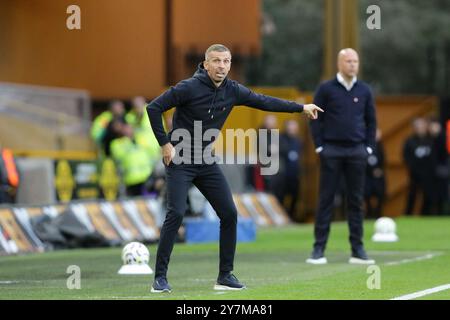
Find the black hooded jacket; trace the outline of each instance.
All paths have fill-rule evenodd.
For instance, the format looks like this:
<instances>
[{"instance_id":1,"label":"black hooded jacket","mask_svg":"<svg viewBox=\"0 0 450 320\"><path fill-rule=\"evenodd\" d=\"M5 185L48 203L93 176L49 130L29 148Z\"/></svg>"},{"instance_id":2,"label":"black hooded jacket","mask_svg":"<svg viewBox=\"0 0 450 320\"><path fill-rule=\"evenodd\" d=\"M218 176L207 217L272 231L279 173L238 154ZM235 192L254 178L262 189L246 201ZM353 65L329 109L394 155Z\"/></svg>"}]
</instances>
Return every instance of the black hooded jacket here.
<instances>
[{"instance_id":1,"label":"black hooded jacket","mask_svg":"<svg viewBox=\"0 0 450 320\"><path fill-rule=\"evenodd\" d=\"M175 146L176 142L171 140L173 132L178 129L187 129L191 135L194 136L194 121L202 121L196 124L201 124L202 132L202 137L205 131L212 128L220 130L234 106L238 106L242 105L266 111L277 112L303 112L303 106L294 102L284 100L260 94L256 94L236 81L226 78L219 87L216 87L204 68L201 62L193 77L181 81L177 84L166 91L147 105L147 110L153 131L158 142L162 146L170 142ZM173 117L173 127L169 134L165 132L162 121L162 113L176 106L176 110ZM202 141L203 149L212 142Z\"/></svg>"}]
</instances>

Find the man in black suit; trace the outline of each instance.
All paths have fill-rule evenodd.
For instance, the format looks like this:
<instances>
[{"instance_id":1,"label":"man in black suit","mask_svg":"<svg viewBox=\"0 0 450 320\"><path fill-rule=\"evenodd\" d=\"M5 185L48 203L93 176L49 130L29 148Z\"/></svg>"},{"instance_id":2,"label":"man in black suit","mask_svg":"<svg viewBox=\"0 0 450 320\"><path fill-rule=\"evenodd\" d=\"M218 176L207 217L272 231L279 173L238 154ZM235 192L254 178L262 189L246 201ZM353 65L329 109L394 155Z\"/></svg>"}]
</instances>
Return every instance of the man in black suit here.
<instances>
[{"instance_id":1,"label":"man in black suit","mask_svg":"<svg viewBox=\"0 0 450 320\"><path fill-rule=\"evenodd\" d=\"M332 217L333 201L342 176L346 184L348 209L348 220L350 232L351 254L349 263L360 264L374 264L374 260L368 258L363 245L363 213L362 209L367 158L373 151L375 147L376 117L373 98L370 87L365 83L357 79L359 67L359 58L357 52L352 49L344 49L339 52L338 59L338 73L336 77L320 85L314 97L314 103L323 107L324 111L315 122L311 122L311 128L316 150L320 157L321 168L320 177L319 208L316 215L315 228L315 241L312 255L306 262L313 264L324 264L328 262L324 254L329 234Z\"/></svg>"}]
</instances>

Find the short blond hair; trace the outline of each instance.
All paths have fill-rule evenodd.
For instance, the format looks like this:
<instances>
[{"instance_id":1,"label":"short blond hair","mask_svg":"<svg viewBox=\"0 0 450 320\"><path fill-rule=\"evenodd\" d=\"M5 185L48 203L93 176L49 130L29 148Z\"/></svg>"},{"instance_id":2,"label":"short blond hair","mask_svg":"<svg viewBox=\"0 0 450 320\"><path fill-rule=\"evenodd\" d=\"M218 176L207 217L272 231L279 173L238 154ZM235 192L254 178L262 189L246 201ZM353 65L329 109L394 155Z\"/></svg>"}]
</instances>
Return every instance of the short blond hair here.
<instances>
[{"instance_id":1,"label":"short blond hair","mask_svg":"<svg viewBox=\"0 0 450 320\"><path fill-rule=\"evenodd\" d=\"M214 51L219 52L230 52L231 55L231 51L225 46L221 44L212 44L205 52L205 60L209 59L208 58L208 55L209 53Z\"/></svg>"}]
</instances>

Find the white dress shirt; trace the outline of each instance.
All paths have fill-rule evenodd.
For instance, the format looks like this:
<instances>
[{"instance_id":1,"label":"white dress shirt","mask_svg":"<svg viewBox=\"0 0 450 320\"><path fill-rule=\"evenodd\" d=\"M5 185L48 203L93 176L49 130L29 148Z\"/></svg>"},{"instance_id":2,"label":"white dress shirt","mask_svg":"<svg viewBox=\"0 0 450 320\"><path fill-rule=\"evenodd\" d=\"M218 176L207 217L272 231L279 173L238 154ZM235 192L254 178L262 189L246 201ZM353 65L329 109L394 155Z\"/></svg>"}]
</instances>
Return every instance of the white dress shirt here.
<instances>
[{"instance_id":1,"label":"white dress shirt","mask_svg":"<svg viewBox=\"0 0 450 320\"><path fill-rule=\"evenodd\" d=\"M343 85L346 89L348 91L350 91L352 89L354 85L357 81L357 77L355 75L352 79L350 83L346 82L343 76L339 73L337 73L337 79L339 83Z\"/></svg>"}]
</instances>

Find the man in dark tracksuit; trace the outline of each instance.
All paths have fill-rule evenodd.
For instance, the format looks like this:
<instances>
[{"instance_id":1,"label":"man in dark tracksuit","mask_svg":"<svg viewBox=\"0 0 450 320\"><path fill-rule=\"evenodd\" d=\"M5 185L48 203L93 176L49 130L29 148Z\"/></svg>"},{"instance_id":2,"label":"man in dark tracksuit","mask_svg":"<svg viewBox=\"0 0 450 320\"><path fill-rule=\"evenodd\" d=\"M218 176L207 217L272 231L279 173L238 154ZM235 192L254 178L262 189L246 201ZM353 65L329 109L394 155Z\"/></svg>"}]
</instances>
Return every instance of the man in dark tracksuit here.
<instances>
[{"instance_id":1,"label":"man in dark tracksuit","mask_svg":"<svg viewBox=\"0 0 450 320\"><path fill-rule=\"evenodd\" d=\"M146 107L153 131L162 149L163 158L166 168L167 194L167 215L161 230L156 260L155 277L151 290L153 292L170 292L171 288L167 280L167 270L177 231L181 225L186 208L186 200L189 187L193 184L200 190L213 207L220 219L220 257L219 274L214 290L239 290L245 288L231 272L233 268L236 242L237 211L228 185L221 171L216 163L211 163L212 154L211 150L212 140L196 136L199 130L202 136L209 129L220 130L234 106L242 105L273 112L304 112L311 118L316 119L319 108L314 105L300 105L296 103L254 93L237 82L226 78L231 66L231 52L224 45L213 45L205 52L205 61L201 63L193 77L182 81L159 96ZM162 113L176 106L173 118L173 128L167 136L161 118ZM186 158L184 147L181 154L176 154L177 144L185 143L185 137L192 147L187 161L179 161ZM181 135L183 140L179 141Z\"/></svg>"},{"instance_id":2,"label":"man in dark tracksuit","mask_svg":"<svg viewBox=\"0 0 450 320\"><path fill-rule=\"evenodd\" d=\"M430 214L433 197L433 179L435 171L433 157L433 142L431 138L428 134L428 123L426 119L422 118L414 119L413 126L414 133L405 141L403 148L403 157L409 173L409 190L407 199L407 203L405 211L405 215L412 215L418 194L418 191L422 193L423 197L422 205L419 212L424 215Z\"/></svg>"},{"instance_id":3,"label":"man in dark tracksuit","mask_svg":"<svg viewBox=\"0 0 450 320\"><path fill-rule=\"evenodd\" d=\"M364 189L364 181L367 158L375 146L376 118L373 97L368 85L356 78L359 67L359 60L357 52L352 49L342 49L338 56L338 66L339 72L335 78L320 85L314 97L314 103L322 106L325 112L319 115L319 119L311 123L312 136L321 161L319 204L315 224L315 241L312 255L306 262L314 264L323 264L327 263L324 253L329 234L332 215L333 202L342 175L346 184L348 211L348 220L352 253L349 263L370 264L375 262L368 258L363 245L363 219L364 215L362 209Z\"/></svg>"},{"instance_id":4,"label":"man in dark tracksuit","mask_svg":"<svg viewBox=\"0 0 450 320\"><path fill-rule=\"evenodd\" d=\"M432 175L431 193L433 199L431 209L431 214L440 215L445 215L445 205L448 195L448 178L449 174L448 159L448 154L446 148L446 137L443 131L441 122L435 118L431 118L428 128L433 144L432 145Z\"/></svg>"},{"instance_id":5,"label":"man in dark tracksuit","mask_svg":"<svg viewBox=\"0 0 450 320\"><path fill-rule=\"evenodd\" d=\"M299 129L297 121L292 119L285 122L285 132L280 135L279 151L281 160L280 171L277 178L277 189L275 193L280 203L283 204L287 195L291 197L290 205L285 207L290 218L295 221L296 220L295 211L299 196L300 186L300 158L302 150L302 143L299 137Z\"/></svg>"}]
</instances>

